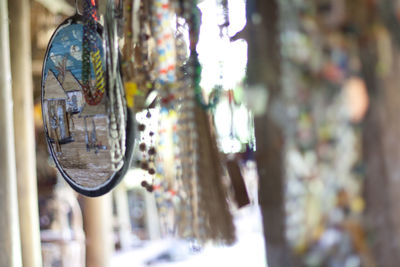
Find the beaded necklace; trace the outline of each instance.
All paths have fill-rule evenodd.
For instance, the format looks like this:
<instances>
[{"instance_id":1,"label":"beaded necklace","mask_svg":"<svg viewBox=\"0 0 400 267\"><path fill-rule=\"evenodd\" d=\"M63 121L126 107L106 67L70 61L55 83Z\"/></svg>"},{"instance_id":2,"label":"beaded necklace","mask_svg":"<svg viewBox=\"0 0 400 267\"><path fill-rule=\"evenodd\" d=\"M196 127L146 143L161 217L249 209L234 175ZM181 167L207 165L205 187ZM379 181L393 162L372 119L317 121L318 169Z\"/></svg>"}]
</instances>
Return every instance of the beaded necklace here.
<instances>
[{"instance_id":1,"label":"beaded necklace","mask_svg":"<svg viewBox=\"0 0 400 267\"><path fill-rule=\"evenodd\" d=\"M96 44L97 24L98 18L96 4L94 0L83 0L83 23L84 21L82 40L82 88L86 102L90 105L95 105L99 104L105 91L105 79L103 71L103 66L100 54L100 51ZM91 61L92 61L96 78L95 92L92 93L90 84L91 68Z\"/></svg>"},{"instance_id":2,"label":"beaded necklace","mask_svg":"<svg viewBox=\"0 0 400 267\"><path fill-rule=\"evenodd\" d=\"M171 25L171 21L173 21L173 15L171 3L169 0L154 0L152 4L152 33L155 39L155 50L157 57L157 62L156 66L157 70L157 81L162 85L175 82L175 47L174 36Z\"/></svg>"},{"instance_id":3,"label":"beaded necklace","mask_svg":"<svg viewBox=\"0 0 400 267\"><path fill-rule=\"evenodd\" d=\"M128 106L136 111L142 110L148 107L148 103L146 103L146 97L154 87L154 60L152 56L152 52L150 48L153 46L154 40L151 33L151 8L150 1L140 0L125 0L125 42L123 50L123 55L122 68L124 75L124 80L127 102Z\"/></svg>"},{"instance_id":4,"label":"beaded necklace","mask_svg":"<svg viewBox=\"0 0 400 267\"><path fill-rule=\"evenodd\" d=\"M113 171L118 170L124 165L124 157L126 149L126 138L127 114L123 83L119 63L118 25L118 19L116 15L118 11L113 1L109 0L107 2L107 11L105 15L104 36L106 52L106 57L108 82L109 112L109 135L110 151Z\"/></svg>"},{"instance_id":5,"label":"beaded necklace","mask_svg":"<svg viewBox=\"0 0 400 267\"><path fill-rule=\"evenodd\" d=\"M123 67L126 72L125 83L132 82L139 88L147 89L144 85L150 82L152 89L156 89L161 101L157 103L161 108L160 120L166 120L170 114L176 112L176 128L173 135L176 140L172 141L174 148L174 162L165 163L176 170L166 172L162 162L154 169L155 157L143 142L139 147L143 159L137 163L152 176L152 182L143 181L142 186L155 194L159 211L168 233L175 231L182 237L201 241L214 240L230 243L233 239L233 227L221 178L222 172L218 153L208 115L205 111L214 108L217 103L222 85L217 86L208 103L204 101L200 85L202 68L198 58L197 47L200 31L201 13L195 0L185 1L169 0L140 1L140 7L134 5L137 1L126 0L130 3L127 14L138 14L140 27L133 25L135 16L129 19L125 32L128 47L124 50L125 61ZM170 137L158 131L159 142L157 149L162 156L162 140ZM171 208L174 208L175 224L172 228L167 218L171 213ZM176 29L175 34L170 24L174 13L176 17ZM189 34L189 57L187 53L187 46L184 35L187 30ZM141 124L138 129L144 134L146 128L145 124ZM227 27L228 23L221 23L222 27ZM138 96L134 96L135 106Z\"/></svg>"}]
</instances>

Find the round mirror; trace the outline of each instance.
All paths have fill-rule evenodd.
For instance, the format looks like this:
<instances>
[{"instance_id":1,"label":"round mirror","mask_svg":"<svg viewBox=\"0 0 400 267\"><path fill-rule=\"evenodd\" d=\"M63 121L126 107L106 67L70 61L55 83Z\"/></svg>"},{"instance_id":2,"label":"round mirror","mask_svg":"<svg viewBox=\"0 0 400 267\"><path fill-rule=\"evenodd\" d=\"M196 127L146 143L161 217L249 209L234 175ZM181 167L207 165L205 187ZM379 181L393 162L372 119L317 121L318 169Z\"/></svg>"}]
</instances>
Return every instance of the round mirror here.
<instances>
[{"instance_id":1,"label":"round mirror","mask_svg":"<svg viewBox=\"0 0 400 267\"><path fill-rule=\"evenodd\" d=\"M90 40L95 47L89 47L89 51L84 41L85 29L82 16L77 14L63 22L55 31L48 46L43 66L42 77L42 110L45 132L50 153L58 169L66 181L77 191L87 196L98 196L106 193L118 183L129 167L132 154L133 138L132 116L125 103L123 86L119 70L117 73L118 77L109 77L111 72L107 71L108 66L103 43L101 26L97 24L96 33L89 36Z\"/></svg>"}]
</instances>

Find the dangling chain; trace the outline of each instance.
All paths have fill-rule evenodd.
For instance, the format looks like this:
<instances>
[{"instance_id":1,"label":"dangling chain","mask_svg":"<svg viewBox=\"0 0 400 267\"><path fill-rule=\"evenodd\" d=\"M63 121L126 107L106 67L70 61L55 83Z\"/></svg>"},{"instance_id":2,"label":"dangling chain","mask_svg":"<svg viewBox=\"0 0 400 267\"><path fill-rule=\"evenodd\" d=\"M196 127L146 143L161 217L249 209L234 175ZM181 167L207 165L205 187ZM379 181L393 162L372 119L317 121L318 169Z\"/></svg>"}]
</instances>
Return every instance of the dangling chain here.
<instances>
[{"instance_id":1,"label":"dangling chain","mask_svg":"<svg viewBox=\"0 0 400 267\"><path fill-rule=\"evenodd\" d=\"M110 148L112 167L115 172L123 166L124 162L126 135L126 112L124 107L126 106L125 98L123 94L123 84L121 76L119 73L118 52L117 21L115 14L115 8L114 1L108 0L107 3L107 10L105 18L105 24L104 28L106 45L106 54L107 68L109 80L109 101L110 105L109 120L109 138Z\"/></svg>"},{"instance_id":2,"label":"dangling chain","mask_svg":"<svg viewBox=\"0 0 400 267\"><path fill-rule=\"evenodd\" d=\"M83 0L83 19L84 23L83 27L82 48L82 88L86 102L90 105L97 105L101 100L105 91L105 80L103 70L103 66L100 53L100 50L96 43L97 39L97 22L98 18L95 0ZM90 85L91 67L91 62L93 63L96 80L96 89L94 94L92 94Z\"/></svg>"},{"instance_id":3,"label":"dangling chain","mask_svg":"<svg viewBox=\"0 0 400 267\"><path fill-rule=\"evenodd\" d=\"M191 82L190 78L187 74L184 65L187 59L187 48L183 33L185 29L183 24L179 23L179 19L177 17L176 48L176 58L177 66L181 66L177 70L177 94L176 98L180 103L175 107L179 107L177 129L177 133L179 140L179 149L180 169L177 173L177 182L182 184L182 188L178 191L178 195L181 201L180 208L181 211L179 225L179 229L180 235L186 238L199 238L199 225L198 221L199 215L196 201L198 194L198 189L193 185L197 184L197 180L196 147L196 135L194 121L194 113L193 109L195 105L194 95L192 90L187 88L191 88ZM189 14L184 10L189 10L190 8L182 6L182 16Z\"/></svg>"}]
</instances>

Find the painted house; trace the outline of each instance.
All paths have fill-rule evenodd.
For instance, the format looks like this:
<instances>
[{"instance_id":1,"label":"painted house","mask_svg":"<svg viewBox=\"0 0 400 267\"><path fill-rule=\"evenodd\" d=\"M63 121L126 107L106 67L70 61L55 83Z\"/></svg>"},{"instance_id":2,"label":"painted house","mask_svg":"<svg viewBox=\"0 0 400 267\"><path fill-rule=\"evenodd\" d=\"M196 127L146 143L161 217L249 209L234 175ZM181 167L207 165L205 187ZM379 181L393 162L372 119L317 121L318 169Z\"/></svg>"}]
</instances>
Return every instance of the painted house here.
<instances>
[{"instance_id":1,"label":"painted house","mask_svg":"<svg viewBox=\"0 0 400 267\"><path fill-rule=\"evenodd\" d=\"M46 81L44 87L44 105L43 109L45 117L49 136L52 142L56 142L58 145L68 143L72 141L71 132L70 134L68 117L66 112L67 110L67 104L66 104L68 97L66 93L58 80L53 72L49 70L47 74Z\"/></svg>"},{"instance_id":2,"label":"painted house","mask_svg":"<svg viewBox=\"0 0 400 267\"><path fill-rule=\"evenodd\" d=\"M66 108L67 112L74 114L79 113L82 109L85 101L84 100L83 96L82 87L78 80L74 77L71 71L66 71L64 75L63 80L62 86L67 96L66 104Z\"/></svg>"},{"instance_id":3,"label":"painted house","mask_svg":"<svg viewBox=\"0 0 400 267\"><path fill-rule=\"evenodd\" d=\"M85 133L85 140L87 151L93 149L96 153L100 150L107 150L106 142L102 143L100 140L108 140L108 118L107 109L106 98L103 98L99 104L95 105L90 105L85 103L81 112L79 116L84 118Z\"/></svg>"}]
</instances>

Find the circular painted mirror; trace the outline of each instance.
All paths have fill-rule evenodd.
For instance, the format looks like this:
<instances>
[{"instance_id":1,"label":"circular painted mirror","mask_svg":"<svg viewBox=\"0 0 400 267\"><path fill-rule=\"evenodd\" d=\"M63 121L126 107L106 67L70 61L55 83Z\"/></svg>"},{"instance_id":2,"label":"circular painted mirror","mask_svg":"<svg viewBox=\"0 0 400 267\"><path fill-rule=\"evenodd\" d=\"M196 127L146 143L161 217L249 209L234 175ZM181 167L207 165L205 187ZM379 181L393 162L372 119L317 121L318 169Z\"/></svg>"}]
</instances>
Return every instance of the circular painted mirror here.
<instances>
[{"instance_id":1,"label":"circular painted mirror","mask_svg":"<svg viewBox=\"0 0 400 267\"><path fill-rule=\"evenodd\" d=\"M107 42L103 41L102 34L103 28L96 22L95 33L87 34L87 29L82 16L78 14L63 22L55 31L48 46L43 66L42 77L42 110L45 132L50 153L58 169L66 181L77 191L87 196L99 196L108 192L119 182L129 167L132 154L133 138L132 116L126 106L121 76L119 71L110 71L108 49Z\"/></svg>"}]
</instances>

